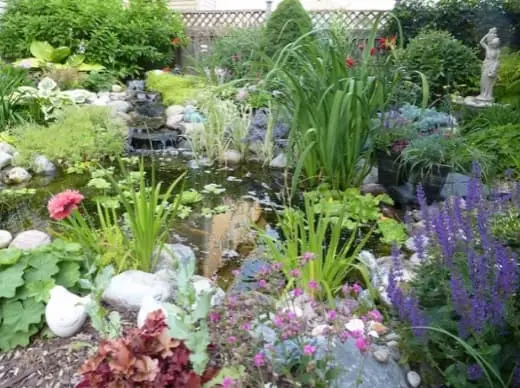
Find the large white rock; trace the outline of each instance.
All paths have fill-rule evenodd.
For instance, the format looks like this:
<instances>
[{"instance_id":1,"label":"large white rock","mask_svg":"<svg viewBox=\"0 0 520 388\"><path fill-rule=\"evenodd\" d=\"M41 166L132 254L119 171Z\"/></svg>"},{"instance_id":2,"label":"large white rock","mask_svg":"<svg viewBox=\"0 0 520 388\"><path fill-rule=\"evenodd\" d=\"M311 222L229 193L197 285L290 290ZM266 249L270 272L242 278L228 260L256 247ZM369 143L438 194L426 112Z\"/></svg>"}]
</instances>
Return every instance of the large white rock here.
<instances>
[{"instance_id":1,"label":"large white rock","mask_svg":"<svg viewBox=\"0 0 520 388\"><path fill-rule=\"evenodd\" d=\"M104 301L118 307L136 310L140 308L144 298L150 296L159 302L165 301L172 295L172 288L169 282L163 277L158 275L136 270L130 270L121 273L113 277L109 283L103 294Z\"/></svg>"},{"instance_id":2,"label":"large white rock","mask_svg":"<svg viewBox=\"0 0 520 388\"><path fill-rule=\"evenodd\" d=\"M13 239L11 234L9 231L5 230L0 230L0 249L8 247L12 240Z\"/></svg>"},{"instance_id":3,"label":"large white rock","mask_svg":"<svg viewBox=\"0 0 520 388\"><path fill-rule=\"evenodd\" d=\"M19 233L9 245L10 248L16 248L24 250L28 250L37 248L51 243L51 237L47 234L41 231L35 230L30 230Z\"/></svg>"},{"instance_id":4,"label":"large white rock","mask_svg":"<svg viewBox=\"0 0 520 388\"><path fill-rule=\"evenodd\" d=\"M11 154L1 151L0 152L0 169L2 169L10 164L11 164L13 157Z\"/></svg>"},{"instance_id":5,"label":"large white rock","mask_svg":"<svg viewBox=\"0 0 520 388\"><path fill-rule=\"evenodd\" d=\"M181 113L180 115L168 116L167 115L166 126L170 129L176 129L180 126L179 125L183 120L183 116Z\"/></svg>"},{"instance_id":6,"label":"large white rock","mask_svg":"<svg viewBox=\"0 0 520 388\"><path fill-rule=\"evenodd\" d=\"M39 155L35 157L33 164L33 170L35 174L48 175L52 175L56 173L56 168L54 164L46 157L42 155Z\"/></svg>"},{"instance_id":7,"label":"large white rock","mask_svg":"<svg viewBox=\"0 0 520 388\"><path fill-rule=\"evenodd\" d=\"M169 106L166 110L166 115L167 117L171 117L183 114L185 109L184 106L178 105L171 105L173 106Z\"/></svg>"},{"instance_id":8,"label":"large white rock","mask_svg":"<svg viewBox=\"0 0 520 388\"><path fill-rule=\"evenodd\" d=\"M55 286L50 292L50 298L45 310L45 316L47 325L52 332L59 337L68 337L77 333L83 325L87 317L86 305L91 302L90 296L82 298L70 292L62 286Z\"/></svg>"},{"instance_id":9,"label":"large white rock","mask_svg":"<svg viewBox=\"0 0 520 388\"><path fill-rule=\"evenodd\" d=\"M270 163L269 166L272 168L278 168L282 169L286 167L287 165L287 159L285 155L286 154L281 153L273 159Z\"/></svg>"},{"instance_id":10,"label":"large white rock","mask_svg":"<svg viewBox=\"0 0 520 388\"><path fill-rule=\"evenodd\" d=\"M348 331L353 332L359 332L364 333L365 325L363 321L358 318L354 318L349 321L349 322L345 324L345 327Z\"/></svg>"},{"instance_id":11,"label":"large white rock","mask_svg":"<svg viewBox=\"0 0 520 388\"><path fill-rule=\"evenodd\" d=\"M113 86L112 84L111 91L114 93L119 93L123 91L123 87L122 86L118 84L114 84Z\"/></svg>"},{"instance_id":12,"label":"large white rock","mask_svg":"<svg viewBox=\"0 0 520 388\"><path fill-rule=\"evenodd\" d=\"M156 300L153 296L148 295L143 298L142 303L139 310L137 318L137 325L140 329L143 326L145 321L149 314L155 311L160 310L164 313L165 317L167 316L167 312L161 303Z\"/></svg>"},{"instance_id":13,"label":"large white rock","mask_svg":"<svg viewBox=\"0 0 520 388\"><path fill-rule=\"evenodd\" d=\"M3 152L8 153L6 154L13 155L15 152L15 148L11 145L6 142L0 142L0 151Z\"/></svg>"},{"instance_id":14,"label":"large white rock","mask_svg":"<svg viewBox=\"0 0 520 388\"><path fill-rule=\"evenodd\" d=\"M28 171L21 167L14 167L7 171L3 177L4 183L11 185L23 183L28 181L31 179L31 175Z\"/></svg>"},{"instance_id":15,"label":"large white rock","mask_svg":"<svg viewBox=\"0 0 520 388\"><path fill-rule=\"evenodd\" d=\"M129 102L121 100L116 100L112 101L109 101L107 105L113 109L116 113L127 113L132 109L132 105Z\"/></svg>"}]
</instances>

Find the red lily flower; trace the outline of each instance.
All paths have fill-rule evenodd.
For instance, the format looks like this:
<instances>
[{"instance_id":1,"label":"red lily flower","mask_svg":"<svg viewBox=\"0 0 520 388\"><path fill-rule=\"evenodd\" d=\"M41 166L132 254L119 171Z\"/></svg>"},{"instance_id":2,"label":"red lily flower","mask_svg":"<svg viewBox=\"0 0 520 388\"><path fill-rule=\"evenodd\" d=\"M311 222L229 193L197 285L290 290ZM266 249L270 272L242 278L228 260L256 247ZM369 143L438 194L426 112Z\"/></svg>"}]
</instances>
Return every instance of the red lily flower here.
<instances>
[{"instance_id":1,"label":"red lily flower","mask_svg":"<svg viewBox=\"0 0 520 388\"><path fill-rule=\"evenodd\" d=\"M360 50L364 50L365 47L364 44L359 44L358 47Z\"/></svg>"},{"instance_id":2,"label":"red lily flower","mask_svg":"<svg viewBox=\"0 0 520 388\"><path fill-rule=\"evenodd\" d=\"M370 51L370 55L373 56L377 53L377 49L376 47L372 47Z\"/></svg>"},{"instance_id":3,"label":"red lily flower","mask_svg":"<svg viewBox=\"0 0 520 388\"><path fill-rule=\"evenodd\" d=\"M356 63L356 62L353 58L349 57L345 59L345 64L348 69L349 67L349 69L354 67Z\"/></svg>"},{"instance_id":4,"label":"red lily flower","mask_svg":"<svg viewBox=\"0 0 520 388\"><path fill-rule=\"evenodd\" d=\"M162 69L162 72L166 73L170 73L171 72L171 68L167 67L166 67Z\"/></svg>"},{"instance_id":5,"label":"red lily flower","mask_svg":"<svg viewBox=\"0 0 520 388\"><path fill-rule=\"evenodd\" d=\"M388 50L392 49L396 47L396 39L397 41L396 35L394 35L390 37L382 37L377 39L377 41L379 44L380 48Z\"/></svg>"},{"instance_id":6,"label":"red lily flower","mask_svg":"<svg viewBox=\"0 0 520 388\"><path fill-rule=\"evenodd\" d=\"M175 46L179 46L181 43L181 39L178 37L176 37L171 40L171 44Z\"/></svg>"}]
</instances>

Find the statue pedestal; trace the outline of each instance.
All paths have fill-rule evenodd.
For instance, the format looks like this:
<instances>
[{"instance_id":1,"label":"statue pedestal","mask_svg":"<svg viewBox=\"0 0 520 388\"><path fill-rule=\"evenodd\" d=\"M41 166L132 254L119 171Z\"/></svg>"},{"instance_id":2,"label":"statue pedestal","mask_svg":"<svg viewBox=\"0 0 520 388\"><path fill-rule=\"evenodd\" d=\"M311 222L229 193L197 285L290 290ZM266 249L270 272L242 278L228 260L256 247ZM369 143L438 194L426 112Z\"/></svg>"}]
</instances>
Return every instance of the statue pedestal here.
<instances>
[{"instance_id":1,"label":"statue pedestal","mask_svg":"<svg viewBox=\"0 0 520 388\"><path fill-rule=\"evenodd\" d=\"M476 108L485 108L493 106L502 105L504 104L495 103L494 100L485 100L481 99L477 96L478 97L457 97L453 99L453 102L457 104L462 105L469 107Z\"/></svg>"}]
</instances>

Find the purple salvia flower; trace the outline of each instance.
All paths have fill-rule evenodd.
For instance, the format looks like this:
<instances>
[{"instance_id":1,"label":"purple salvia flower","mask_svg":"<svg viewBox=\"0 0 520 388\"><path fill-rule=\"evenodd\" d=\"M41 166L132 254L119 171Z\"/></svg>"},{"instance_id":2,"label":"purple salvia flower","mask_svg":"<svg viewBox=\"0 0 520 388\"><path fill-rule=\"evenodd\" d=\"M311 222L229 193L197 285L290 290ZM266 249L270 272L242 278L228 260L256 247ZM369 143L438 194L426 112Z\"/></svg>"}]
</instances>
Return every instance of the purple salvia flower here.
<instances>
[{"instance_id":1,"label":"purple salvia flower","mask_svg":"<svg viewBox=\"0 0 520 388\"><path fill-rule=\"evenodd\" d=\"M426 240L424 234L420 231L416 233L415 233L413 237L413 241L415 248L416 252L421 260L424 259L425 255L424 256L425 250Z\"/></svg>"},{"instance_id":2,"label":"purple salvia flower","mask_svg":"<svg viewBox=\"0 0 520 388\"><path fill-rule=\"evenodd\" d=\"M484 373L482 369L478 364L474 363L474 364L469 365L467 369L467 374L468 380L472 381L476 381L483 377Z\"/></svg>"},{"instance_id":3,"label":"purple salvia flower","mask_svg":"<svg viewBox=\"0 0 520 388\"><path fill-rule=\"evenodd\" d=\"M459 317L459 336L466 339L470 332L469 311L471 308L470 304L470 300L467 291L463 282L460 276L456 273L451 275L450 284L451 299L456 312Z\"/></svg>"}]
</instances>

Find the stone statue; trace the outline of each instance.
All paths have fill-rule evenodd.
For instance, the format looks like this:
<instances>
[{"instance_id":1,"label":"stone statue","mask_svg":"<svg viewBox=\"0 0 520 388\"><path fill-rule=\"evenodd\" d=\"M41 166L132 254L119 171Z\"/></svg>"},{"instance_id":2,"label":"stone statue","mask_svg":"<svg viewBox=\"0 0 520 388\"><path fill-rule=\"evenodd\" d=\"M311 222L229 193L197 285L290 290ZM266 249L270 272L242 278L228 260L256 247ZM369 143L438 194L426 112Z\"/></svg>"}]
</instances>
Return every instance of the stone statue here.
<instances>
[{"instance_id":1,"label":"stone statue","mask_svg":"<svg viewBox=\"0 0 520 388\"><path fill-rule=\"evenodd\" d=\"M496 28L491 28L485 36L481 39L480 44L485 50L485 58L482 65L482 70L480 82L480 94L475 97L455 98L454 102L477 108L490 106L494 104L493 91L498 75L499 66L500 44L500 40L498 37Z\"/></svg>"},{"instance_id":2,"label":"stone statue","mask_svg":"<svg viewBox=\"0 0 520 388\"><path fill-rule=\"evenodd\" d=\"M484 102L491 103L494 101L493 96L493 88L497 79L499 66L500 44L500 40L498 37L496 28L491 28L487 34L480 41L481 46L485 49L485 58L482 67L482 71L480 85L480 95L475 99Z\"/></svg>"}]
</instances>

